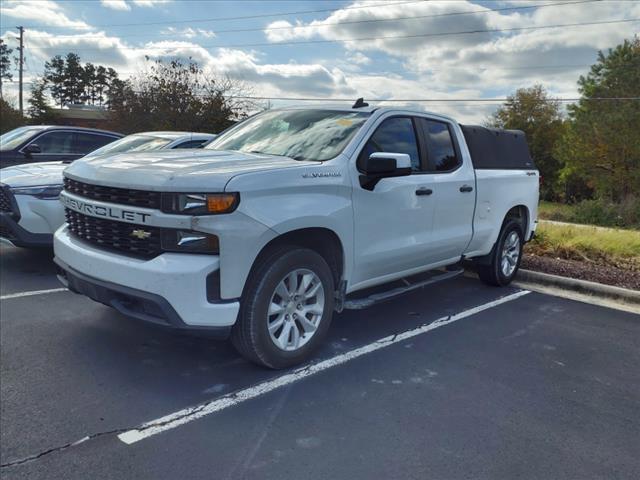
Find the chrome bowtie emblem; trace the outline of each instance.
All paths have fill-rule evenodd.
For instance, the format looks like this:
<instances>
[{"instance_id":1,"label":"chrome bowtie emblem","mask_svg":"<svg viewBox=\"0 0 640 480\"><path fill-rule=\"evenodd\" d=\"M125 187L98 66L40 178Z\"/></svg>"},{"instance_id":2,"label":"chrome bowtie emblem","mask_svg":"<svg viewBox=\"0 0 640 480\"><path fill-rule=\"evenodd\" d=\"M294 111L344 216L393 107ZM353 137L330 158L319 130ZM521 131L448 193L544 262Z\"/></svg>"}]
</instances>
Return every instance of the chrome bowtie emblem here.
<instances>
[{"instance_id":1,"label":"chrome bowtie emblem","mask_svg":"<svg viewBox=\"0 0 640 480\"><path fill-rule=\"evenodd\" d=\"M151 236L151 232L146 231L144 230L136 229L131 232L130 235L142 240L149 238Z\"/></svg>"}]
</instances>

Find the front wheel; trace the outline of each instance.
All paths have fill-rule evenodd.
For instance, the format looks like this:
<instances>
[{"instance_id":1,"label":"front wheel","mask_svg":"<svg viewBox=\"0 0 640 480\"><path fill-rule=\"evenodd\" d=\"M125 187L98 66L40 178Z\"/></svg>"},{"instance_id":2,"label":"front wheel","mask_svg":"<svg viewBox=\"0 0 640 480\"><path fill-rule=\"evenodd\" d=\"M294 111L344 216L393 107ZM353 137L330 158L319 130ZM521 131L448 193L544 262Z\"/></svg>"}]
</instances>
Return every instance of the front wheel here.
<instances>
[{"instance_id":1,"label":"front wheel","mask_svg":"<svg viewBox=\"0 0 640 480\"><path fill-rule=\"evenodd\" d=\"M485 283L496 286L507 286L515 277L519 268L522 257L523 243L523 235L522 228L519 222L515 220L510 220L504 224L497 241L492 251L487 257L480 259L477 263L477 269L480 279Z\"/></svg>"},{"instance_id":2,"label":"front wheel","mask_svg":"<svg viewBox=\"0 0 640 480\"><path fill-rule=\"evenodd\" d=\"M334 305L334 285L332 272L323 257L308 248L288 247L273 252L263 260L252 275L242 301L240 316L232 330L232 341L237 350L250 361L271 368L285 368L302 362L308 358L322 341L331 322Z\"/></svg>"}]
</instances>

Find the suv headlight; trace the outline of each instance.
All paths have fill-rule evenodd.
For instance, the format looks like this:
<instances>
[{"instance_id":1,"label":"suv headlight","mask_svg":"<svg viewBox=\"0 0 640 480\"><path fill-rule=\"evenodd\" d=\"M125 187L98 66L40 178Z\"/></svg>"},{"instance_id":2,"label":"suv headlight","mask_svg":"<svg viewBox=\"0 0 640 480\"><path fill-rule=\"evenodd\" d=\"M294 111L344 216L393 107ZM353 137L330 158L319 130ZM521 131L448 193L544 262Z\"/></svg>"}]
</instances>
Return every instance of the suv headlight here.
<instances>
[{"instance_id":1,"label":"suv headlight","mask_svg":"<svg viewBox=\"0 0 640 480\"><path fill-rule=\"evenodd\" d=\"M18 195L28 195L33 196L37 198L44 199L58 199L63 188L63 184L58 184L54 185L44 185L40 186L20 187L10 187L11 193Z\"/></svg>"},{"instance_id":2,"label":"suv headlight","mask_svg":"<svg viewBox=\"0 0 640 480\"><path fill-rule=\"evenodd\" d=\"M166 213L170 213L192 215L205 215L231 213L237 208L240 198L238 193L192 194L178 194L164 193L162 199L162 211Z\"/></svg>"}]
</instances>

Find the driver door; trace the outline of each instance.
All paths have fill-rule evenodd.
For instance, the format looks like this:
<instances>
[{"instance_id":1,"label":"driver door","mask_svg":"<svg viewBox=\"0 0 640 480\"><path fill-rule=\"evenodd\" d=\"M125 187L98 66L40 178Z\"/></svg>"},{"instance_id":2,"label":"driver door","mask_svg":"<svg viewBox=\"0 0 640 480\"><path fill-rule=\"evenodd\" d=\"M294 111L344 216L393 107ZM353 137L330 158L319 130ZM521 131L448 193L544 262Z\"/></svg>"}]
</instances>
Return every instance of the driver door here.
<instances>
[{"instance_id":1,"label":"driver door","mask_svg":"<svg viewBox=\"0 0 640 480\"><path fill-rule=\"evenodd\" d=\"M356 164L361 167L365 158L374 152L401 153L410 155L412 166L412 175L381 179L372 190L362 189L358 177L354 178L353 193L354 223L354 268L350 289L357 286L364 287L397 278L412 270L419 270L427 263L428 251L434 214L434 204L429 194L429 175L422 175L426 161L419 140L416 118L408 116L393 116L382 118L359 152Z\"/></svg>"}]
</instances>

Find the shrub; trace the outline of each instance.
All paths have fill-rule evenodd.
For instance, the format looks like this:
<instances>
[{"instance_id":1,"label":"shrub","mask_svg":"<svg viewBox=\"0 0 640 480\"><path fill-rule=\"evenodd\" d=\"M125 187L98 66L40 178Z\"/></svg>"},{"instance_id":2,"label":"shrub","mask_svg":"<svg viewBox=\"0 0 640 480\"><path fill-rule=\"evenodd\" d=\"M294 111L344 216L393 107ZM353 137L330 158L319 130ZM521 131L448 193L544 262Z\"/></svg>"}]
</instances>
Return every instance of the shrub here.
<instances>
[{"instance_id":1,"label":"shrub","mask_svg":"<svg viewBox=\"0 0 640 480\"><path fill-rule=\"evenodd\" d=\"M616 227L640 228L640 199L633 198L629 198L618 204L603 199L585 200L575 205L573 214L574 222L588 224Z\"/></svg>"},{"instance_id":2,"label":"shrub","mask_svg":"<svg viewBox=\"0 0 640 480\"><path fill-rule=\"evenodd\" d=\"M539 209L539 215L542 219L573 223L586 224L609 227L640 229L640 198L630 197L620 203L615 203L602 199L585 200L575 204L567 204L547 202L540 202Z\"/></svg>"}]
</instances>

